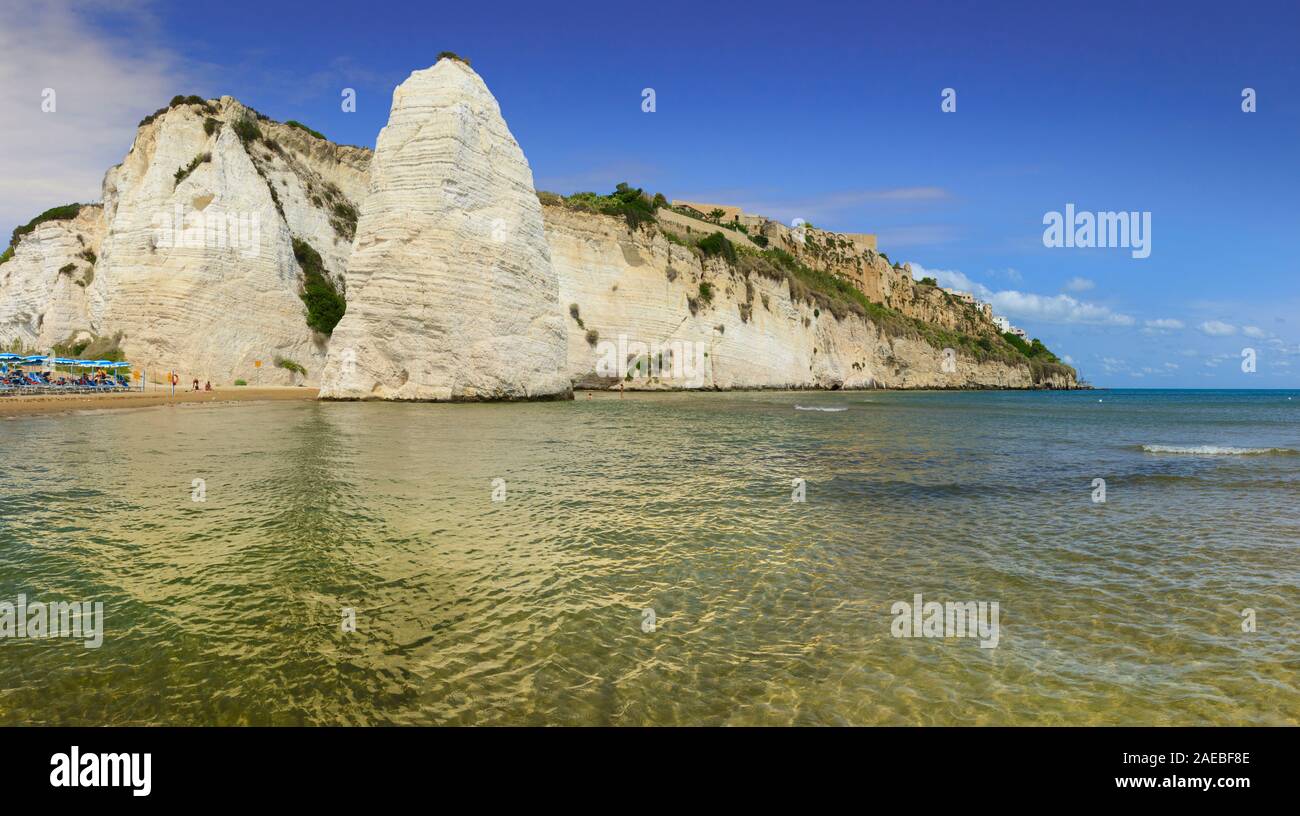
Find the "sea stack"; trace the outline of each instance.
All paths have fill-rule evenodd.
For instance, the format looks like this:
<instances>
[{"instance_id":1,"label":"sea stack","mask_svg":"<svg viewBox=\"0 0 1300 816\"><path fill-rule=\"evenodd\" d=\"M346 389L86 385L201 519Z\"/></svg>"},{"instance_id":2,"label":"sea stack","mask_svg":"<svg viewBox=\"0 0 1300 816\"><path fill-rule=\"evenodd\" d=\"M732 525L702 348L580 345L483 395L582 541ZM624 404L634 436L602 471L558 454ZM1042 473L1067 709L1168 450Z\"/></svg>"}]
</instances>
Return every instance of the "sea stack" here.
<instances>
[{"instance_id":1,"label":"sea stack","mask_svg":"<svg viewBox=\"0 0 1300 816\"><path fill-rule=\"evenodd\" d=\"M388 125L380 132L372 165L370 191L362 207L347 272L348 310L333 334L321 384L321 398L445 401L572 397L566 371L566 336L558 301L558 289L530 168L484 81L461 59L444 56L433 67L415 72L395 90Z\"/></svg>"}]
</instances>

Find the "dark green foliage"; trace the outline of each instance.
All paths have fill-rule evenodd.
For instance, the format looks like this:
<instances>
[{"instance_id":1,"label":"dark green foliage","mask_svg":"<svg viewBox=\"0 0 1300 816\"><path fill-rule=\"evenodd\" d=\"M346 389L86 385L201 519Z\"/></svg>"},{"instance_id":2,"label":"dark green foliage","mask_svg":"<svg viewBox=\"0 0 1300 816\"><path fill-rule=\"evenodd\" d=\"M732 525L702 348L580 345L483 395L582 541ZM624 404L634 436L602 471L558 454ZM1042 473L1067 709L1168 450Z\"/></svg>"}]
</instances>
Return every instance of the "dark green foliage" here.
<instances>
[{"instance_id":1,"label":"dark green foliage","mask_svg":"<svg viewBox=\"0 0 1300 816\"><path fill-rule=\"evenodd\" d=\"M751 237L752 242L761 247L767 247L769 243L769 239L764 235L759 234Z\"/></svg>"},{"instance_id":2,"label":"dark green foliage","mask_svg":"<svg viewBox=\"0 0 1300 816\"><path fill-rule=\"evenodd\" d=\"M468 66L471 62L469 60L451 51L443 51L438 54L437 60L439 61L445 58L459 61Z\"/></svg>"},{"instance_id":3,"label":"dark green foliage","mask_svg":"<svg viewBox=\"0 0 1300 816\"><path fill-rule=\"evenodd\" d=\"M747 275L753 273L775 280L786 280L793 300L807 302L815 306L815 312L828 311L838 320L849 314L856 314L871 321L888 336L919 339L937 349L951 348L980 361L997 359L1012 365L1029 364L1037 383L1050 374L1074 373L1072 369L1047 356L1032 357L1032 347L1013 335L976 337L947 329L904 315L892 308L872 301L853 285L827 272L811 269L783 250L774 247L760 253L742 252L736 269Z\"/></svg>"},{"instance_id":4,"label":"dark green foliage","mask_svg":"<svg viewBox=\"0 0 1300 816\"><path fill-rule=\"evenodd\" d=\"M306 378L308 372L304 367L294 361L283 358L277 356L274 361L275 366L301 375Z\"/></svg>"},{"instance_id":5,"label":"dark green foliage","mask_svg":"<svg viewBox=\"0 0 1300 816\"><path fill-rule=\"evenodd\" d=\"M725 258L729 264L735 265L737 258L736 248L721 232L716 232L699 240L697 245L706 257L717 256Z\"/></svg>"},{"instance_id":6,"label":"dark green foliage","mask_svg":"<svg viewBox=\"0 0 1300 816\"><path fill-rule=\"evenodd\" d=\"M933 287L938 287L938 284L935 278L927 276L922 278L918 283L921 285Z\"/></svg>"},{"instance_id":7,"label":"dark green foliage","mask_svg":"<svg viewBox=\"0 0 1300 816\"><path fill-rule=\"evenodd\" d=\"M585 337L588 344L594 347L597 345L599 338L599 333L594 329L587 330Z\"/></svg>"},{"instance_id":8,"label":"dark green foliage","mask_svg":"<svg viewBox=\"0 0 1300 816\"><path fill-rule=\"evenodd\" d=\"M1026 356L1031 356L1030 347L1024 340L1016 335L1009 332L1002 333L1003 339L1020 353Z\"/></svg>"},{"instance_id":9,"label":"dark green foliage","mask_svg":"<svg viewBox=\"0 0 1300 816\"><path fill-rule=\"evenodd\" d=\"M83 205L77 203L52 208L40 214L26 224L14 229L11 237L10 248L15 247L21 238L35 230L37 226L48 221L61 220L69 220L76 217Z\"/></svg>"},{"instance_id":10,"label":"dark green foliage","mask_svg":"<svg viewBox=\"0 0 1300 816\"><path fill-rule=\"evenodd\" d=\"M90 340L80 340L74 343L70 339L61 344L54 344L53 350L57 356L89 360L107 360L115 362L125 361L125 355L120 346L123 335L120 332L111 337L95 337Z\"/></svg>"},{"instance_id":11,"label":"dark green foliage","mask_svg":"<svg viewBox=\"0 0 1300 816\"><path fill-rule=\"evenodd\" d=\"M658 222L655 216L656 204L641 188L631 188L625 181L617 185L615 191L605 197L592 192L580 192L567 197L559 197L552 193L538 193L539 199L543 204L553 204L560 203L571 209L623 217L631 230L636 230L646 225Z\"/></svg>"},{"instance_id":12,"label":"dark green foliage","mask_svg":"<svg viewBox=\"0 0 1300 816\"><path fill-rule=\"evenodd\" d=\"M205 152L196 156L186 167L178 168L175 174L175 184L177 185L187 177L201 164L211 161L211 153Z\"/></svg>"},{"instance_id":13,"label":"dark green foliage","mask_svg":"<svg viewBox=\"0 0 1300 816\"><path fill-rule=\"evenodd\" d=\"M246 115L239 117L233 125L234 131L245 145L256 141L262 137L260 129L255 121Z\"/></svg>"},{"instance_id":14,"label":"dark green foliage","mask_svg":"<svg viewBox=\"0 0 1300 816\"><path fill-rule=\"evenodd\" d=\"M327 140L323 134L295 120L288 120L283 123L287 126L301 130L321 140Z\"/></svg>"},{"instance_id":15,"label":"dark green foliage","mask_svg":"<svg viewBox=\"0 0 1300 816\"><path fill-rule=\"evenodd\" d=\"M161 115L171 109L179 106L188 104L199 105L208 113L215 112L215 109L205 100L201 97L194 95L187 96L177 95L172 98L168 105L157 110L153 113L143 118L137 126L142 127L153 122Z\"/></svg>"},{"instance_id":16,"label":"dark green foliage","mask_svg":"<svg viewBox=\"0 0 1300 816\"><path fill-rule=\"evenodd\" d=\"M59 269L59 273L64 275L70 274L76 270L76 265L73 263L68 263Z\"/></svg>"},{"instance_id":17,"label":"dark green foliage","mask_svg":"<svg viewBox=\"0 0 1300 816\"><path fill-rule=\"evenodd\" d=\"M669 207L669 203L665 196L661 193L656 193L652 200L652 206L656 209Z\"/></svg>"},{"instance_id":18,"label":"dark green foliage","mask_svg":"<svg viewBox=\"0 0 1300 816\"><path fill-rule=\"evenodd\" d=\"M151 123L156 120L158 116L168 111L169 107L163 107L150 114L145 117L138 123L138 127L143 127Z\"/></svg>"},{"instance_id":19,"label":"dark green foliage","mask_svg":"<svg viewBox=\"0 0 1300 816\"><path fill-rule=\"evenodd\" d=\"M330 334L346 312L346 301L326 274L321 257L310 245L297 238L293 238L294 255L304 274L303 290L301 296L307 308L307 324L312 329L326 335Z\"/></svg>"},{"instance_id":20,"label":"dark green foliage","mask_svg":"<svg viewBox=\"0 0 1300 816\"><path fill-rule=\"evenodd\" d=\"M205 120L204 125L205 134L209 136L213 135L219 128L221 124L218 120L208 116Z\"/></svg>"},{"instance_id":21,"label":"dark green foliage","mask_svg":"<svg viewBox=\"0 0 1300 816\"><path fill-rule=\"evenodd\" d=\"M0 255L0 265L8 261L13 257L14 251L13 247L11 246L5 249Z\"/></svg>"},{"instance_id":22,"label":"dark green foliage","mask_svg":"<svg viewBox=\"0 0 1300 816\"><path fill-rule=\"evenodd\" d=\"M85 359L80 356L91 342L90 340L81 340L75 343L53 344L53 350L56 356L68 358Z\"/></svg>"},{"instance_id":23,"label":"dark green foliage","mask_svg":"<svg viewBox=\"0 0 1300 816\"><path fill-rule=\"evenodd\" d=\"M700 301L707 305L712 303L713 297L713 289L711 283L702 281L699 285L698 292Z\"/></svg>"},{"instance_id":24,"label":"dark green foliage","mask_svg":"<svg viewBox=\"0 0 1300 816\"><path fill-rule=\"evenodd\" d=\"M354 238L358 217L355 207L345 200L341 200L334 204L330 222L336 233L350 242Z\"/></svg>"},{"instance_id":25,"label":"dark green foliage","mask_svg":"<svg viewBox=\"0 0 1300 816\"><path fill-rule=\"evenodd\" d=\"M284 212L282 202L280 201L278 193L272 181L268 178L264 177L267 185L270 196L277 211L283 218Z\"/></svg>"}]
</instances>

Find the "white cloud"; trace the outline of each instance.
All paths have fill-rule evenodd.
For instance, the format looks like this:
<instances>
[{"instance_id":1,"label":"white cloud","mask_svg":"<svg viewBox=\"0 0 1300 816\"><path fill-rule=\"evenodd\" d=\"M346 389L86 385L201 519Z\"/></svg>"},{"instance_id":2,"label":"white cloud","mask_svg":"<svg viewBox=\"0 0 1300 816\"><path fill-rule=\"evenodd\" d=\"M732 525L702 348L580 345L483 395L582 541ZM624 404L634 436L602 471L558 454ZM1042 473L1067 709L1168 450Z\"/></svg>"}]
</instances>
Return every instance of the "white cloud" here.
<instances>
[{"instance_id":1,"label":"white cloud","mask_svg":"<svg viewBox=\"0 0 1300 816\"><path fill-rule=\"evenodd\" d=\"M1095 282L1089 279L1082 277L1074 277L1065 283L1065 287L1068 291L1075 292L1082 292L1090 290L1095 287Z\"/></svg>"},{"instance_id":2,"label":"white cloud","mask_svg":"<svg viewBox=\"0 0 1300 816\"><path fill-rule=\"evenodd\" d=\"M1008 317L1040 321L1049 323L1124 326L1134 325L1135 320L1130 316L1114 312L1106 307L1081 301L1067 295L1047 296L1013 290L994 291L955 270L928 269L912 261L913 277L918 280L924 277L933 277L943 286L957 290L971 292L979 298L990 302L997 313Z\"/></svg>"},{"instance_id":3,"label":"white cloud","mask_svg":"<svg viewBox=\"0 0 1300 816\"><path fill-rule=\"evenodd\" d=\"M927 269L914 261L911 265L914 280L920 280L926 277L932 277L942 286L956 290L970 292L981 298L986 300L992 297L994 293L986 287L974 281L959 271L953 270Z\"/></svg>"},{"instance_id":4,"label":"white cloud","mask_svg":"<svg viewBox=\"0 0 1300 816\"><path fill-rule=\"evenodd\" d=\"M1101 360L1102 367L1105 373L1110 374L1116 373L1116 371L1127 369L1129 367L1127 362L1123 360L1111 357L1102 357Z\"/></svg>"},{"instance_id":5,"label":"white cloud","mask_svg":"<svg viewBox=\"0 0 1300 816\"><path fill-rule=\"evenodd\" d=\"M1160 318L1160 319L1145 320L1145 326L1150 329L1162 331L1180 330L1184 328L1184 323L1180 320L1169 318Z\"/></svg>"},{"instance_id":6,"label":"white cloud","mask_svg":"<svg viewBox=\"0 0 1300 816\"><path fill-rule=\"evenodd\" d=\"M155 24L143 3L25 3L22 12L9 14L0 27L0 109L4 117L4 150L0 152L0 223L20 224L54 205L99 200L104 172L127 153L141 117L166 104L174 94L198 92L172 52L149 44ZM110 15L130 36L113 37L94 24L91 13ZM54 90L55 112L41 110L46 88Z\"/></svg>"},{"instance_id":7,"label":"white cloud","mask_svg":"<svg viewBox=\"0 0 1300 816\"><path fill-rule=\"evenodd\" d=\"M1242 333L1249 337L1261 339L1267 337L1267 333L1259 327L1248 325L1242 328Z\"/></svg>"},{"instance_id":8,"label":"white cloud","mask_svg":"<svg viewBox=\"0 0 1300 816\"><path fill-rule=\"evenodd\" d=\"M1218 320L1212 320L1201 323L1198 328L1204 333L1211 336L1229 336L1236 333L1237 329L1234 325Z\"/></svg>"},{"instance_id":9,"label":"white cloud","mask_svg":"<svg viewBox=\"0 0 1300 816\"><path fill-rule=\"evenodd\" d=\"M996 311L1012 317L1052 323L1123 326L1133 325L1136 321L1130 316L1115 312L1104 306L1080 301L1068 295L1046 296L1009 290L995 293L990 299Z\"/></svg>"}]
</instances>

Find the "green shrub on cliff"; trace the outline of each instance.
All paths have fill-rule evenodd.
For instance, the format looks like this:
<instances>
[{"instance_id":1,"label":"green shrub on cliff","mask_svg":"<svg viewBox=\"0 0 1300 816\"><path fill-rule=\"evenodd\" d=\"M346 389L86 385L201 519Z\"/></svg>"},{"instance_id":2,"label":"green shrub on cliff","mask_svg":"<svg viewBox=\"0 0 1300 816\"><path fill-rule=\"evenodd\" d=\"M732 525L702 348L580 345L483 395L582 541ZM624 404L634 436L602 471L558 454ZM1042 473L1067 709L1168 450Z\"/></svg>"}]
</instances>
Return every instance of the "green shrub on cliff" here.
<instances>
[{"instance_id":1,"label":"green shrub on cliff","mask_svg":"<svg viewBox=\"0 0 1300 816\"><path fill-rule=\"evenodd\" d=\"M1019 352L1025 356L1031 356L1030 351L1030 347L1023 339L1016 335L1009 332L1004 332L1001 336L1005 341Z\"/></svg>"},{"instance_id":2,"label":"green shrub on cliff","mask_svg":"<svg viewBox=\"0 0 1300 816\"><path fill-rule=\"evenodd\" d=\"M22 237L32 232L41 224L49 221L74 219L79 213L84 204L74 203L49 209L34 218L26 224L15 228L11 236L10 248L15 247Z\"/></svg>"},{"instance_id":3,"label":"green shrub on cliff","mask_svg":"<svg viewBox=\"0 0 1300 816\"><path fill-rule=\"evenodd\" d=\"M184 96L176 95L170 101L168 105L157 110L140 121L137 127L143 127L155 121L158 117L172 109L184 105L199 105L205 113L215 113L215 107L202 97L195 95Z\"/></svg>"},{"instance_id":4,"label":"green shrub on cliff","mask_svg":"<svg viewBox=\"0 0 1300 816\"><path fill-rule=\"evenodd\" d=\"M735 265L737 258L737 253L734 245L719 231L699 240L696 244L706 257L724 257L730 265Z\"/></svg>"},{"instance_id":5,"label":"green shrub on cliff","mask_svg":"<svg viewBox=\"0 0 1300 816\"><path fill-rule=\"evenodd\" d=\"M319 139L327 141L327 138L321 133L295 120L287 120L283 123L287 126L301 130Z\"/></svg>"},{"instance_id":6,"label":"green shrub on cliff","mask_svg":"<svg viewBox=\"0 0 1300 816\"><path fill-rule=\"evenodd\" d=\"M261 132L255 120L245 115L234 121L233 128L235 133L245 145L256 141L261 138Z\"/></svg>"},{"instance_id":7,"label":"green shrub on cliff","mask_svg":"<svg viewBox=\"0 0 1300 816\"><path fill-rule=\"evenodd\" d=\"M174 175L176 187L201 164L211 161L211 153L205 152L198 155L186 166L178 169Z\"/></svg>"},{"instance_id":8,"label":"green shrub on cliff","mask_svg":"<svg viewBox=\"0 0 1300 816\"><path fill-rule=\"evenodd\" d=\"M300 296L307 308L306 321L309 327L329 336L346 311L346 302L326 273L319 253L307 243L295 237L293 241L294 256L304 274L303 289Z\"/></svg>"},{"instance_id":9,"label":"green shrub on cliff","mask_svg":"<svg viewBox=\"0 0 1300 816\"><path fill-rule=\"evenodd\" d=\"M346 240L350 241L354 239L358 218L358 214L355 208L345 200L335 202L330 217L330 222L332 227L338 235Z\"/></svg>"},{"instance_id":10,"label":"green shrub on cliff","mask_svg":"<svg viewBox=\"0 0 1300 816\"><path fill-rule=\"evenodd\" d=\"M274 360L275 366L306 377L308 372L304 367L294 361L276 356Z\"/></svg>"},{"instance_id":11,"label":"green shrub on cliff","mask_svg":"<svg viewBox=\"0 0 1300 816\"><path fill-rule=\"evenodd\" d=\"M560 204L570 209L623 217L631 230L636 230L646 225L656 223L655 211L666 199L660 194L653 199L640 188L632 188L625 182L620 182L611 194L604 196L591 192L581 192L565 197L545 192L538 192L539 201L544 204Z\"/></svg>"},{"instance_id":12,"label":"green shrub on cliff","mask_svg":"<svg viewBox=\"0 0 1300 816\"><path fill-rule=\"evenodd\" d=\"M458 61L468 66L471 64L469 59L463 57L452 51L443 51L438 54L437 61L440 61L445 58Z\"/></svg>"}]
</instances>

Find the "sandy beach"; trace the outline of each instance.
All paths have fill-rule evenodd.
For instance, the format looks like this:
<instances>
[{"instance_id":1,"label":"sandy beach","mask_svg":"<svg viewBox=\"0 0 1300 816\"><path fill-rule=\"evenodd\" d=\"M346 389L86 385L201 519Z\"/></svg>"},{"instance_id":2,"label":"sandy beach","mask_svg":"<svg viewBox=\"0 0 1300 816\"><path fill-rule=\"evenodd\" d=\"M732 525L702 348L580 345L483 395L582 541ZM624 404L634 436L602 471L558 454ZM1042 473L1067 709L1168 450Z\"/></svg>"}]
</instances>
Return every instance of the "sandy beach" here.
<instances>
[{"instance_id":1,"label":"sandy beach","mask_svg":"<svg viewBox=\"0 0 1300 816\"><path fill-rule=\"evenodd\" d=\"M210 392L177 390L174 395L164 390L107 394L12 396L0 397L0 417L7 417L63 413L74 411L125 408L136 408L185 403L221 403L290 400L311 400L317 398L318 390L313 388L281 386L263 387L241 387L231 386L216 388Z\"/></svg>"}]
</instances>

